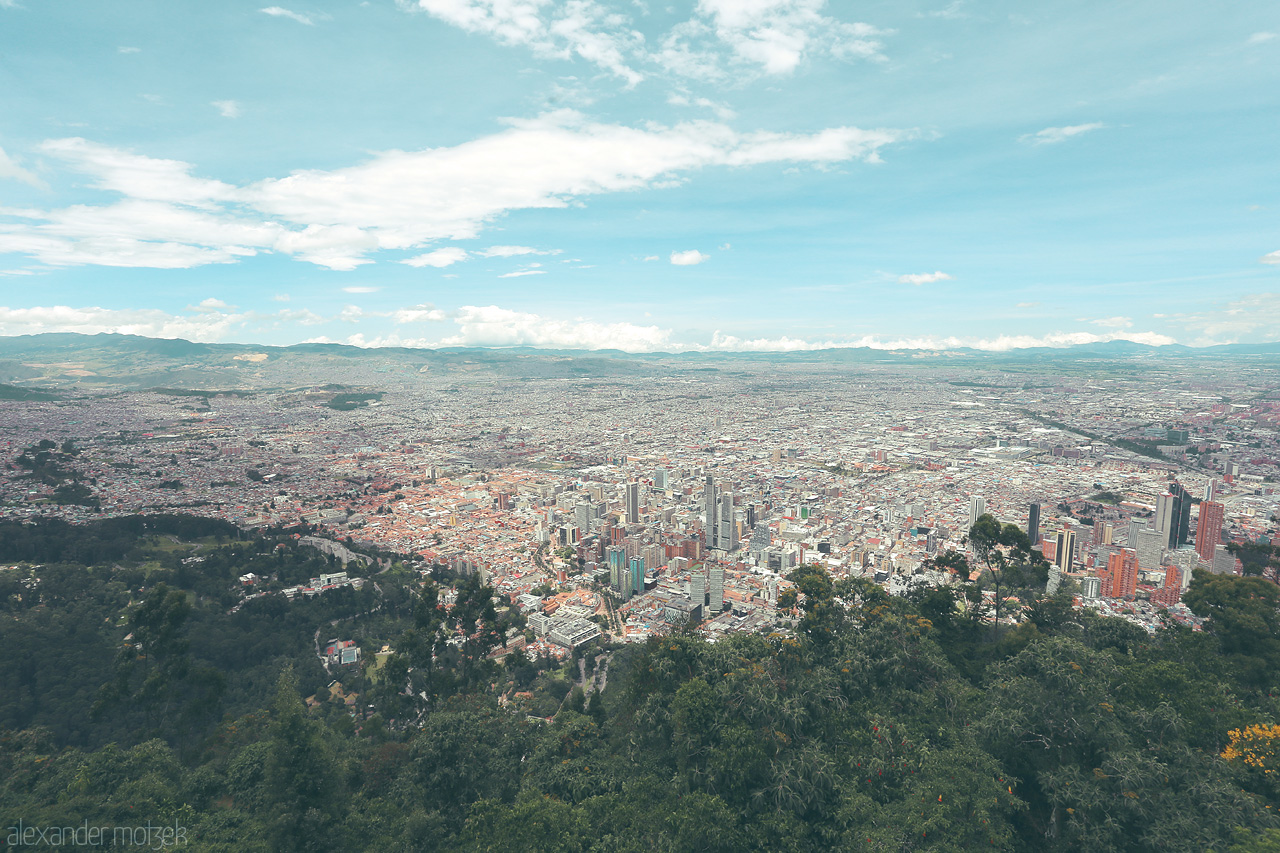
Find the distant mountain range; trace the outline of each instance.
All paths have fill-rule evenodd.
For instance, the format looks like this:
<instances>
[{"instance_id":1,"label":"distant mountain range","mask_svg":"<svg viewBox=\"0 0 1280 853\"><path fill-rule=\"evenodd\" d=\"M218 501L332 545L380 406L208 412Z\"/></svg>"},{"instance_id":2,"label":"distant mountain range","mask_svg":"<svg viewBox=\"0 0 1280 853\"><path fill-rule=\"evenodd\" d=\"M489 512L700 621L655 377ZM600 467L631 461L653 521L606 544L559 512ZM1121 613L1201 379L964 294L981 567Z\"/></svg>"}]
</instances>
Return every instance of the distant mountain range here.
<instances>
[{"instance_id":1,"label":"distant mountain range","mask_svg":"<svg viewBox=\"0 0 1280 853\"><path fill-rule=\"evenodd\" d=\"M1122 340L1057 348L1041 347L994 352L965 348L942 350L887 350L862 347L786 352L724 352L630 353L619 350L557 350L528 347L371 348L314 343L283 347L228 343L206 343L115 334L51 333L0 338L0 381L29 389L83 388L108 390L155 387L215 390L299 386L325 382L375 384L427 379L447 381L633 377L654 373L666 375L712 370L757 373L784 366L837 369L847 365L953 366L957 368L996 368L1021 364L1067 368L1111 362L1125 363L1239 360L1252 363L1280 362L1280 342L1225 345L1197 348L1180 345L1153 346Z\"/></svg>"}]
</instances>

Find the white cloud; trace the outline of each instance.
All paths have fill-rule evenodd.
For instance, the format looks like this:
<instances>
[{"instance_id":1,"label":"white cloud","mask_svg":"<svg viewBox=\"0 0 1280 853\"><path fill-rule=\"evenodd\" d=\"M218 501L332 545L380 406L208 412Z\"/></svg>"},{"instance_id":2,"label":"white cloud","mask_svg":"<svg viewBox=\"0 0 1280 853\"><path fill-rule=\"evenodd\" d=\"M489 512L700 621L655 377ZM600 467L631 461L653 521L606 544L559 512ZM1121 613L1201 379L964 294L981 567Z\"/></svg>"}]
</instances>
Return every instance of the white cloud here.
<instances>
[{"instance_id":1,"label":"white cloud","mask_svg":"<svg viewBox=\"0 0 1280 853\"><path fill-rule=\"evenodd\" d=\"M310 26L314 26L315 22L311 17L279 6L273 6L260 9L260 12L271 16L288 18L302 24Z\"/></svg>"},{"instance_id":2,"label":"white cloud","mask_svg":"<svg viewBox=\"0 0 1280 853\"><path fill-rule=\"evenodd\" d=\"M898 283L919 286L925 284L941 281L948 281L953 280L953 276L940 271L931 273L915 274L908 274L900 275L898 279Z\"/></svg>"},{"instance_id":3,"label":"white cloud","mask_svg":"<svg viewBox=\"0 0 1280 853\"><path fill-rule=\"evenodd\" d=\"M675 173L713 166L747 166L768 163L826 164L856 159L876 161L878 149L911 135L905 131L834 128L811 134L737 133L724 125L708 122L688 122L669 127L650 125L642 129L590 122L574 111L560 111L529 120L512 120L510 129L459 146L412 152L388 151L361 165L333 171L302 171L282 179L264 181L242 190L242 197L256 208L292 222L327 222L374 230L381 248L406 248L437 239L473 239L486 223L511 210L567 207L575 197L640 189L669 180Z\"/></svg>"},{"instance_id":4,"label":"white cloud","mask_svg":"<svg viewBox=\"0 0 1280 853\"><path fill-rule=\"evenodd\" d=\"M521 246L499 245L475 252L479 256L487 258L494 257L503 258L526 255L558 255L563 251L558 249L550 250L539 250L531 247Z\"/></svg>"},{"instance_id":5,"label":"white cloud","mask_svg":"<svg viewBox=\"0 0 1280 853\"><path fill-rule=\"evenodd\" d=\"M660 257L656 255L649 255L641 259L645 262L655 262L660 260Z\"/></svg>"},{"instance_id":6,"label":"white cloud","mask_svg":"<svg viewBox=\"0 0 1280 853\"><path fill-rule=\"evenodd\" d=\"M787 336L747 338L716 331L708 345L675 341L671 330L654 325L642 326L627 322L605 323L584 318L556 319L494 306L465 306L450 313L426 303L384 312L370 312L349 304L336 315L324 317L306 309L284 309L271 313L245 312L212 296L176 315L153 309L118 309L59 306L23 308L0 307L0 335L38 334L43 332L116 333L211 342L253 336L255 330L302 328L337 322L355 324L388 319L398 327L452 322L455 331L437 339L401 337L400 330L369 337L370 331L361 327L345 340L360 346L526 346L584 349L614 348L632 352L671 351L796 351L857 347L877 349L947 350L963 347L999 352L1028 347L1057 347L1124 339L1157 346L1176 342L1170 336L1149 332L1058 332L1040 336L1027 335L986 338L937 337L889 338L874 336L837 340L812 340ZM1184 324L1210 334L1240 334L1264 329L1272 338L1280 324L1280 294L1264 294L1247 297L1208 317L1183 317Z\"/></svg>"},{"instance_id":7,"label":"white cloud","mask_svg":"<svg viewBox=\"0 0 1280 853\"><path fill-rule=\"evenodd\" d=\"M280 293L282 294L277 294L272 297L273 300L279 302L290 302L292 298L290 294L284 293Z\"/></svg>"},{"instance_id":8,"label":"white cloud","mask_svg":"<svg viewBox=\"0 0 1280 853\"><path fill-rule=\"evenodd\" d=\"M373 261L363 257L364 253L378 248L379 243L375 234L348 224L326 225L311 224L299 231L289 231L278 225L280 232L271 245L278 250L295 255L303 260L338 271L349 271Z\"/></svg>"},{"instance_id":9,"label":"white cloud","mask_svg":"<svg viewBox=\"0 0 1280 853\"><path fill-rule=\"evenodd\" d=\"M629 87L641 82L643 75L628 64L625 54L637 52L643 45L643 36L632 28L626 17L609 11L594 0L573 0L560 4L550 3L546 0L418 0L411 4L439 19L469 32L487 35L503 44L527 47L542 58L567 59L577 56L623 79Z\"/></svg>"},{"instance_id":10,"label":"white cloud","mask_svg":"<svg viewBox=\"0 0 1280 853\"><path fill-rule=\"evenodd\" d=\"M629 88L645 78L636 66L658 66L666 72L687 77L722 79L747 69L769 74L788 74L812 55L883 60L879 38L887 33L864 23L849 23L823 15L827 0L697 0L692 17L677 24L659 38L659 47L651 49L628 15L595 0L404 0L403 5L421 10L464 31L488 36L501 44L526 47L541 58L565 60L578 57L622 79ZM699 105L716 109L722 118L731 116L733 111L699 98Z\"/></svg>"},{"instance_id":11,"label":"white cloud","mask_svg":"<svg viewBox=\"0 0 1280 853\"><path fill-rule=\"evenodd\" d=\"M468 259L468 253L459 247L447 247L401 261L407 265L418 268L428 266L436 268L443 268Z\"/></svg>"},{"instance_id":12,"label":"white cloud","mask_svg":"<svg viewBox=\"0 0 1280 853\"><path fill-rule=\"evenodd\" d=\"M216 341L224 339L231 330L243 327L247 315L205 310L192 316L174 315L155 309L109 309L98 307L74 308L66 306L19 308L0 307L0 335L37 334L47 332L75 332L85 334L113 333L162 338L183 338L196 341Z\"/></svg>"},{"instance_id":13,"label":"white cloud","mask_svg":"<svg viewBox=\"0 0 1280 853\"><path fill-rule=\"evenodd\" d=\"M342 288L344 292L355 294L367 294L377 292L382 288L375 286L348 286Z\"/></svg>"},{"instance_id":14,"label":"white cloud","mask_svg":"<svg viewBox=\"0 0 1280 853\"><path fill-rule=\"evenodd\" d=\"M1259 259L1261 263L1268 264L1280 264L1280 250L1266 254Z\"/></svg>"},{"instance_id":15,"label":"white cloud","mask_svg":"<svg viewBox=\"0 0 1280 853\"><path fill-rule=\"evenodd\" d=\"M737 116L737 112L723 104L716 102L704 97L692 98L686 94L674 93L668 96L667 102L672 105L687 107L696 106L708 109L714 112L719 119L730 120Z\"/></svg>"},{"instance_id":16,"label":"white cloud","mask_svg":"<svg viewBox=\"0 0 1280 853\"><path fill-rule=\"evenodd\" d=\"M1252 45L1264 43L1277 38L1277 32L1262 31L1252 34L1247 40L1247 44Z\"/></svg>"},{"instance_id":17,"label":"white cloud","mask_svg":"<svg viewBox=\"0 0 1280 853\"><path fill-rule=\"evenodd\" d=\"M423 304L404 308L393 311L392 316L397 324L425 322L439 322L446 319L446 314L431 304Z\"/></svg>"},{"instance_id":18,"label":"white cloud","mask_svg":"<svg viewBox=\"0 0 1280 853\"><path fill-rule=\"evenodd\" d=\"M0 147L0 179L13 179L37 188L44 188L46 184L33 173L19 166L4 150Z\"/></svg>"},{"instance_id":19,"label":"white cloud","mask_svg":"<svg viewBox=\"0 0 1280 853\"><path fill-rule=\"evenodd\" d=\"M1221 307L1194 314L1176 315L1173 319L1187 327L1199 331L1208 338L1234 342L1246 337L1261 337L1267 340L1280 340L1280 293L1260 293L1246 295Z\"/></svg>"},{"instance_id":20,"label":"white cloud","mask_svg":"<svg viewBox=\"0 0 1280 853\"><path fill-rule=\"evenodd\" d=\"M811 134L739 133L722 124L704 121L639 127L594 123L574 111L561 111L526 120L512 120L506 130L449 148L384 152L359 165L331 171L303 171L241 187L194 175L191 164L116 149L79 138L49 140L38 147L44 155L90 177L92 187L124 196L113 203L0 214L0 252L22 253L56 266L83 264L168 268L230 262L262 252L282 252L333 270L351 270L373 261L366 256L379 250L412 249L442 240L473 239L491 222L514 210L568 207L591 195L663 187L691 172L710 167L747 167L769 163L822 165L851 160L878 161L880 148L911 135L909 131L839 127ZM466 250L452 245L404 261L410 265L444 267L468 258ZM558 252L523 246L494 246L479 253L487 258ZM31 221L5 222L3 215Z\"/></svg>"},{"instance_id":21,"label":"white cloud","mask_svg":"<svg viewBox=\"0 0 1280 853\"><path fill-rule=\"evenodd\" d=\"M670 263L674 265L686 266L687 265L698 265L710 259L709 255L701 253L699 250L690 250L682 251L675 251L670 254Z\"/></svg>"},{"instance_id":22,"label":"white cloud","mask_svg":"<svg viewBox=\"0 0 1280 853\"><path fill-rule=\"evenodd\" d=\"M820 12L827 4L824 0L699 0L696 11L709 22L719 40L730 48L737 59L760 67L768 74L790 74L809 53L820 52L839 57L882 58L882 45L876 38L884 33L869 25L862 23L847 23L823 16Z\"/></svg>"},{"instance_id":23,"label":"white cloud","mask_svg":"<svg viewBox=\"0 0 1280 853\"><path fill-rule=\"evenodd\" d=\"M240 114L240 106L235 100L217 100L210 103L219 111L221 117L230 118L237 118Z\"/></svg>"},{"instance_id":24,"label":"white cloud","mask_svg":"<svg viewBox=\"0 0 1280 853\"><path fill-rule=\"evenodd\" d=\"M221 300L210 296L194 306L188 306L187 310L202 313L223 311L234 307Z\"/></svg>"},{"instance_id":25,"label":"white cloud","mask_svg":"<svg viewBox=\"0 0 1280 853\"><path fill-rule=\"evenodd\" d=\"M1079 125L1058 127L1049 127L1032 134L1027 134L1019 137L1019 141L1036 145L1061 143L1069 138L1107 127L1104 123L1096 122Z\"/></svg>"},{"instance_id":26,"label":"white cloud","mask_svg":"<svg viewBox=\"0 0 1280 853\"><path fill-rule=\"evenodd\" d=\"M118 53L123 54L135 54L141 52L140 48L132 46L120 46L118 49Z\"/></svg>"},{"instance_id":27,"label":"white cloud","mask_svg":"<svg viewBox=\"0 0 1280 853\"><path fill-rule=\"evenodd\" d=\"M1097 319L1090 321L1093 324L1101 327L1118 329L1123 328L1130 328L1134 325L1131 318L1122 316L1113 316L1115 317Z\"/></svg>"},{"instance_id":28,"label":"white cloud","mask_svg":"<svg viewBox=\"0 0 1280 853\"><path fill-rule=\"evenodd\" d=\"M930 337L889 339L871 336L841 341L809 341L786 337L776 338L744 339L718 332L713 334L711 345L704 349L739 351L792 351L863 347L887 350L949 350L963 347L987 351L1004 351L1035 347L1060 347L1117 340L1126 340L1157 346L1177 343L1172 337L1151 332L1123 333L1060 332L1039 336L1025 335L990 338Z\"/></svg>"},{"instance_id":29,"label":"white cloud","mask_svg":"<svg viewBox=\"0 0 1280 853\"><path fill-rule=\"evenodd\" d=\"M178 203L201 207L211 206L215 202L229 199L234 188L219 181L193 177L190 173L192 166L181 161L153 158L101 145L76 137L50 140L39 145L40 152L61 160L74 170L96 177L95 187L135 198Z\"/></svg>"},{"instance_id":30,"label":"white cloud","mask_svg":"<svg viewBox=\"0 0 1280 853\"><path fill-rule=\"evenodd\" d=\"M535 275L546 274L547 270L533 269L523 269L499 275L498 278L511 278Z\"/></svg>"},{"instance_id":31,"label":"white cloud","mask_svg":"<svg viewBox=\"0 0 1280 853\"><path fill-rule=\"evenodd\" d=\"M652 351L662 349L668 345L670 332L654 326L639 326L628 323L600 323L581 319L569 320L554 320L530 313L518 312L490 305L483 307L463 306L452 319L458 326L458 332L434 344L440 346L536 346L540 347L598 349L613 348L631 351Z\"/></svg>"},{"instance_id":32,"label":"white cloud","mask_svg":"<svg viewBox=\"0 0 1280 853\"><path fill-rule=\"evenodd\" d=\"M966 13L962 11L964 0L953 0L947 6L941 9L924 12L917 12L914 17L921 18L929 18L958 19L968 17Z\"/></svg>"}]
</instances>

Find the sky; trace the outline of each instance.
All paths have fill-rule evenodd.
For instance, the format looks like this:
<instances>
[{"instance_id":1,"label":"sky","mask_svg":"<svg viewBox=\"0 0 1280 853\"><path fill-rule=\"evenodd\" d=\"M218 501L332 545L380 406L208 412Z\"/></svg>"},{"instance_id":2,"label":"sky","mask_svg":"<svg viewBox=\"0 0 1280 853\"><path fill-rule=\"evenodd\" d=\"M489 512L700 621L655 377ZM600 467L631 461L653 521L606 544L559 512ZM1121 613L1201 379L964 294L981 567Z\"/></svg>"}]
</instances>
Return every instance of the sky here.
<instances>
[{"instance_id":1,"label":"sky","mask_svg":"<svg viewBox=\"0 0 1280 853\"><path fill-rule=\"evenodd\" d=\"M1003 349L1121 339L1194 345L1280 340L1280 7L1273 0L1128 2L935 0L679 0L403 0L175 3L164 0L0 0L0 335L107 332L279 345L321 340L367 346L514 346L642 351L807 349L840 346Z\"/></svg>"}]
</instances>

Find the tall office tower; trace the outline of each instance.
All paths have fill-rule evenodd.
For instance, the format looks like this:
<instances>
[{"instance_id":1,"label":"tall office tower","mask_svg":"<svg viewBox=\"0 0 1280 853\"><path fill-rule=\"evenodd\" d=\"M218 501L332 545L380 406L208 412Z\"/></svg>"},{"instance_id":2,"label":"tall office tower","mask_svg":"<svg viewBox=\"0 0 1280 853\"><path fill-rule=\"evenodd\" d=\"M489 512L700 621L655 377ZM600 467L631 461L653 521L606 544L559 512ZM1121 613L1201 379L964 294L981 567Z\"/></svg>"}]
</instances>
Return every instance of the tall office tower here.
<instances>
[{"instance_id":1,"label":"tall office tower","mask_svg":"<svg viewBox=\"0 0 1280 853\"><path fill-rule=\"evenodd\" d=\"M757 506L753 504L750 504L745 507L745 522L747 527L753 530L755 529L757 522L758 515Z\"/></svg>"},{"instance_id":2,"label":"tall office tower","mask_svg":"<svg viewBox=\"0 0 1280 853\"><path fill-rule=\"evenodd\" d=\"M1216 545L1220 544L1222 527L1224 518L1224 505L1213 501L1201 501L1196 536L1195 549L1201 559L1210 563L1213 559Z\"/></svg>"},{"instance_id":3,"label":"tall office tower","mask_svg":"<svg viewBox=\"0 0 1280 853\"><path fill-rule=\"evenodd\" d=\"M642 557L637 556L630 558L629 564L632 594L639 594L644 592L644 583L645 563Z\"/></svg>"},{"instance_id":4,"label":"tall office tower","mask_svg":"<svg viewBox=\"0 0 1280 853\"><path fill-rule=\"evenodd\" d=\"M738 546L737 526L734 505L734 497L732 492L721 493L719 504L719 533L718 540L720 548L726 551L735 551Z\"/></svg>"},{"instance_id":5,"label":"tall office tower","mask_svg":"<svg viewBox=\"0 0 1280 853\"><path fill-rule=\"evenodd\" d=\"M1130 518L1128 526L1126 542L1129 548L1135 548L1138 540L1138 533L1143 527L1136 518Z\"/></svg>"},{"instance_id":6,"label":"tall office tower","mask_svg":"<svg viewBox=\"0 0 1280 853\"><path fill-rule=\"evenodd\" d=\"M937 538L935 532L929 532L926 537L926 553L933 555L937 549Z\"/></svg>"},{"instance_id":7,"label":"tall office tower","mask_svg":"<svg viewBox=\"0 0 1280 853\"><path fill-rule=\"evenodd\" d=\"M1054 563L1058 568L1064 571L1070 571L1072 566L1076 551L1076 532L1065 529L1058 532L1056 539L1056 547Z\"/></svg>"},{"instance_id":8,"label":"tall office tower","mask_svg":"<svg viewBox=\"0 0 1280 853\"><path fill-rule=\"evenodd\" d=\"M690 583L690 598L695 605L702 606L706 605L707 579L704 566L697 566L692 571Z\"/></svg>"},{"instance_id":9,"label":"tall office tower","mask_svg":"<svg viewBox=\"0 0 1280 853\"><path fill-rule=\"evenodd\" d=\"M630 588L630 580L627 574L626 557L626 551L624 547L614 545L606 548L606 562L609 568L611 584L615 591L620 592Z\"/></svg>"},{"instance_id":10,"label":"tall office tower","mask_svg":"<svg viewBox=\"0 0 1280 853\"><path fill-rule=\"evenodd\" d=\"M592 505L585 503L579 503L574 507L575 519L575 524L583 537L590 532L591 522L594 516L594 511Z\"/></svg>"},{"instance_id":11,"label":"tall office tower","mask_svg":"<svg viewBox=\"0 0 1280 853\"><path fill-rule=\"evenodd\" d=\"M1216 501L1218 493L1218 481L1211 477L1207 482L1204 491L1203 500L1208 501Z\"/></svg>"},{"instance_id":12,"label":"tall office tower","mask_svg":"<svg viewBox=\"0 0 1280 853\"><path fill-rule=\"evenodd\" d=\"M712 477L707 475L704 488L704 530L706 534L706 546L710 549L719 548L718 508L716 490Z\"/></svg>"},{"instance_id":13,"label":"tall office tower","mask_svg":"<svg viewBox=\"0 0 1280 853\"><path fill-rule=\"evenodd\" d=\"M725 570L723 565L712 565L709 570L708 592L709 596L709 607L712 613L720 613L724 608L724 588Z\"/></svg>"},{"instance_id":14,"label":"tall office tower","mask_svg":"<svg viewBox=\"0 0 1280 853\"><path fill-rule=\"evenodd\" d=\"M1117 598L1132 597L1136 592L1138 573L1138 559L1136 553L1129 549L1123 549L1119 552L1111 555L1108 561L1109 584L1108 597Z\"/></svg>"},{"instance_id":15,"label":"tall office tower","mask_svg":"<svg viewBox=\"0 0 1280 853\"><path fill-rule=\"evenodd\" d=\"M1040 528L1041 506L1040 502L1034 502L1029 504L1029 518L1027 532L1031 547L1034 548L1038 547L1040 543Z\"/></svg>"},{"instance_id":16,"label":"tall office tower","mask_svg":"<svg viewBox=\"0 0 1280 853\"><path fill-rule=\"evenodd\" d=\"M985 513L985 498L975 495L971 497L969 519L969 528L973 527L979 517Z\"/></svg>"},{"instance_id":17,"label":"tall office tower","mask_svg":"<svg viewBox=\"0 0 1280 853\"><path fill-rule=\"evenodd\" d=\"M1087 600L1093 600L1098 598L1101 593L1101 583L1098 577L1089 576L1081 579L1081 590L1083 598Z\"/></svg>"},{"instance_id":18,"label":"tall office tower","mask_svg":"<svg viewBox=\"0 0 1280 853\"><path fill-rule=\"evenodd\" d=\"M1171 493L1167 492L1157 497L1156 510L1153 522L1153 528L1167 539L1169 535L1173 513L1173 504L1174 498Z\"/></svg>"},{"instance_id":19,"label":"tall office tower","mask_svg":"<svg viewBox=\"0 0 1280 853\"><path fill-rule=\"evenodd\" d=\"M668 472L662 468L658 468L653 475L653 484L655 488L666 490L667 487L668 479Z\"/></svg>"},{"instance_id":20,"label":"tall office tower","mask_svg":"<svg viewBox=\"0 0 1280 853\"><path fill-rule=\"evenodd\" d=\"M1137 533L1136 543L1131 543L1130 547L1136 551L1139 564L1142 568L1150 570L1159 566L1163 557L1165 536L1158 531L1146 529L1140 529Z\"/></svg>"},{"instance_id":21,"label":"tall office tower","mask_svg":"<svg viewBox=\"0 0 1280 853\"><path fill-rule=\"evenodd\" d=\"M640 505L639 482L629 482L625 484L624 500L626 524L631 525L639 523L639 511Z\"/></svg>"},{"instance_id":22,"label":"tall office tower","mask_svg":"<svg viewBox=\"0 0 1280 853\"><path fill-rule=\"evenodd\" d=\"M1192 500L1190 493L1179 484L1175 483L1171 488L1174 499L1172 517L1170 522L1168 547L1172 549L1188 544L1190 529L1190 511Z\"/></svg>"}]
</instances>

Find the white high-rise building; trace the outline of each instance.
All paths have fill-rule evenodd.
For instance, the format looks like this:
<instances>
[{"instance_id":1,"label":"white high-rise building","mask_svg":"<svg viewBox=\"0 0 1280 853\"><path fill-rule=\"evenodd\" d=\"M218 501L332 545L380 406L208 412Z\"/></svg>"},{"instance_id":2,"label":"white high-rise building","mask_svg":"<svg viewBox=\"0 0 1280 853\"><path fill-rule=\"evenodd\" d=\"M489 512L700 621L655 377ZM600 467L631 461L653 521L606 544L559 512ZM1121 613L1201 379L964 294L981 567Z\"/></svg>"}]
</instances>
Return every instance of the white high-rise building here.
<instances>
[{"instance_id":1,"label":"white high-rise building","mask_svg":"<svg viewBox=\"0 0 1280 853\"><path fill-rule=\"evenodd\" d=\"M724 588L725 570L722 565L712 565L709 570L709 582L708 586L710 611L717 614L724 609Z\"/></svg>"},{"instance_id":2,"label":"white high-rise building","mask_svg":"<svg viewBox=\"0 0 1280 853\"><path fill-rule=\"evenodd\" d=\"M726 551L735 551L738 546L738 539L734 503L734 497L732 493L724 493L720 495L718 524L719 528L718 547Z\"/></svg>"},{"instance_id":3,"label":"white high-rise building","mask_svg":"<svg viewBox=\"0 0 1280 853\"><path fill-rule=\"evenodd\" d=\"M690 583L690 598L695 605L702 606L706 605L707 578L702 567L698 567L692 572Z\"/></svg>"},{"instance_id":4,"label":"white high-rise building","mask_svg":"<svg viewBox=\"0 0 1280 853\"><path fill-rule=\"evenodd\" d=\"M969 519L969 528L973 527L980 516L986 513L985 500L982 496L975 495L971 497Z\"/></svg>"},{"instance_id":5,"label":"white high-rise building","mask_svg":"<svg viewBox=\"0 0 1280 853\"><path fill-rule=\"evenodd\" d=\"M1145 570L1152 570L1158 567L1162 562L1166 537L1158 531L1147 529L1138 529L1137 534L1137 540L1132 547L1136 550L1139 568Z\"/></svg>"},{"instance_id":6,"label":"white high-rise building","mask_svg":"<svg viewBox=\"0 0 1280 853\"><path fill-rule=\"evenodd\" d=\"M1154 530L1168 538L1173 517L1173 508L1174 496L1167 492L1157 498L1156 509L1154 520Z\"/></svg>"},{"instance_id":7,"label":"white high-rise building","mask_svg":"<svg viewBox=\"0 0 1280 853\"><path fill-rule=\"evenodd\" d=\"M630 482L625 484L624 505L625 503L625 524L639 524L640 497L639 482Z\"/></svg>"},{"instance_id":8,"label":"white high-rise building","mask_svg":"<svg viewBox=\"0 0 1280 853\"><path fill-rule=\"evenodd\" d=\"M710 549L720 548L719 542L718 505L715 485L711 475L707 475L704 488L704 530L706 534L706 546Z\"/></svg>"}]
</instances>

